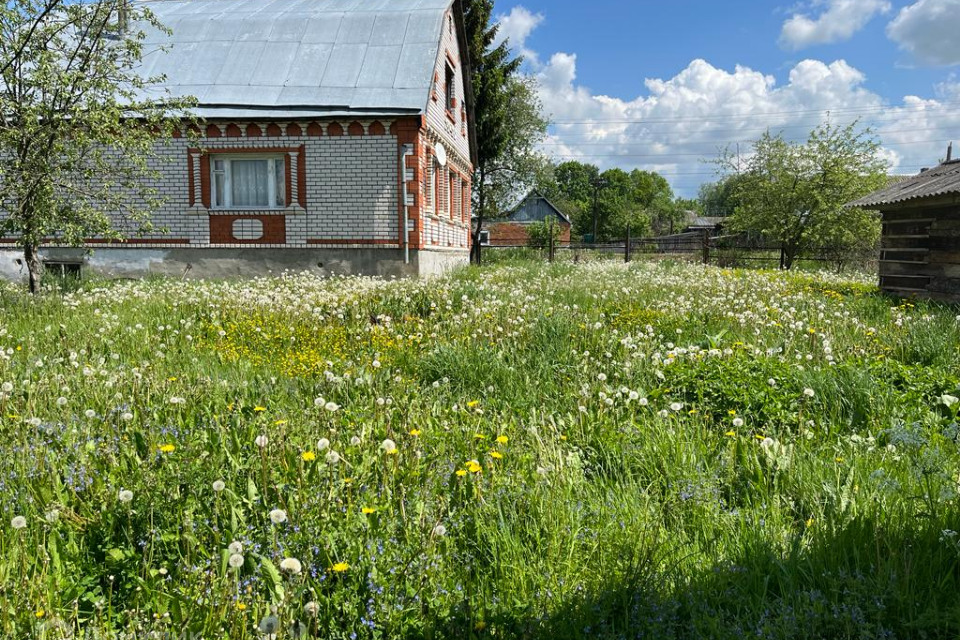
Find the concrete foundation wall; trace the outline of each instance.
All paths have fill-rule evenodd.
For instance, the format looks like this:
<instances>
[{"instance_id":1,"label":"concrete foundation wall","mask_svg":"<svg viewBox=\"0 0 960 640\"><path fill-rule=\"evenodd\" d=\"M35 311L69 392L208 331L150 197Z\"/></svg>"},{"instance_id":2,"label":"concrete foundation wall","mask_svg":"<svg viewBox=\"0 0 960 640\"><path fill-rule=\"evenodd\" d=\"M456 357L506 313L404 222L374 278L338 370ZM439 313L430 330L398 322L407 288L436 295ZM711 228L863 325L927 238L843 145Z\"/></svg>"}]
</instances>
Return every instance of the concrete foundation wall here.
<instances>
[{"instance_id":1,"label":"concrete foundation wall","mask_svg":"<svg viewBox=\"0 0 960 640\"><path fill-rule=\"evenodd\" d=\"M410 250L410 264L404 263L404 250L398 249L356 248L352 249L316 248L295 249L257 248L159 248L155 249L133 248L105 248L90 252L83 249L51 248L40 250L46 262L81 262L83 271L111 278L136 278L152 275L212 279L227 279L278 275L285 271L314 273L319 276L356 275L412 277L436 275L469 263L469 252L461 250L449 251ZM15 250L0 250L0 277L15 281L25 279L27 271L22 264L22 253Z\"/></svg>"}]
</instances>

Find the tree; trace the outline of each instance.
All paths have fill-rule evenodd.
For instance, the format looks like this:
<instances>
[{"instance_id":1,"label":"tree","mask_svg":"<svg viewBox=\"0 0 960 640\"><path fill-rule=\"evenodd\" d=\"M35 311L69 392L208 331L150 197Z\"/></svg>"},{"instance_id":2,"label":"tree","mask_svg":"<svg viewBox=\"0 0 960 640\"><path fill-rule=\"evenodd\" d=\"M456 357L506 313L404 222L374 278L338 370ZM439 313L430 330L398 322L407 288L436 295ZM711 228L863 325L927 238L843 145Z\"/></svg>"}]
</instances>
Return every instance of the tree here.
<instances>
[{"instance_id":1,"label":"tree","mask_svg":"<svg viewBox=\"0 0 960 640\"><path fill-rule=\"evenodd\" d=\"M834 126L828 123L815 129L804 144L788 142L782 135L765 134L754 146L754 154L747 163L746 170L737 182L733 196L739 202L730 221L734 230L754 232L779 243L782 247L783 269L790 269L799 255L814 247L865 241L875 244L880 232L880 221L876 214L861 214L845 209L843 205L884 186L888 165L878 154L879 144L870 129L863 129L856 123L845 126ZM732 167L735 160L729 153L725 160L726 166Z\"/></svg>"},{"instance_id":2,"label":"tree","mask_svg":"<svg viewBox=\"0 0 960 640\"><path fill-rule=\"evenodd\" d=\"M732 215L738 204L735 196L738 183L745 178L743 174L733 173L714 183L703 184L699 189L698 198L699 205L703 215L710 217L727 217Z\"/></svg>"},{"instance_id":3,"label":"tree","mask_svg":"<svg viewBox=\"0 0 960 640\"><path fill-rule=\"evenodd\" d=\"M535 146L545 135L547 123L541 114L534 79L517 77L522 58L513 58L507 40L494 47L500 25L491 22L493 0L464 0L464 14L468 51L472 65L472 81L474 93L475 126L477 135L477 163L474 180L474 212L478 220L473 230L473 259L478 262L481 248L480 237L485 219L498 215L504 199L510 192L533 182L538 161Z\"/></svg>"},{"instance_id":4,"label":"tree","mask_svg":"<svg viewBox=\"0 0 960 640\"><path fill-rule=\"evenodd\" d=\"M72 3L61 0L11 0L0 7L0 154L0 197L6 217L0 222L0 235L13 235L23 248L31 292L39 290L42 268L38 249L46 241L79 246L90 236L114 239L150 229L149 214L161 203L154 191L144 187L144 178L154 174L151 167L156 140L168 136L190 101L175 99L143 99L143 90L163 78L141 78L136 71L143 54L144 32L127 24L149 25L162 28L148 9L119 0Z\"/></svg>"},{"instance_id":5,"label":"tree","mask_svg":"<svg viewBox=\"0 0 960 640\"><path fill-rule=\"evenodd\" d=\"M551 234L553 237L554 246L558 244L563 234L563 228L558 220L550 219L550 220L532 223L527 225L526 229L528 236L528 246L534 248L544 248L549 246Z\"/></svg>"}]
</instances>

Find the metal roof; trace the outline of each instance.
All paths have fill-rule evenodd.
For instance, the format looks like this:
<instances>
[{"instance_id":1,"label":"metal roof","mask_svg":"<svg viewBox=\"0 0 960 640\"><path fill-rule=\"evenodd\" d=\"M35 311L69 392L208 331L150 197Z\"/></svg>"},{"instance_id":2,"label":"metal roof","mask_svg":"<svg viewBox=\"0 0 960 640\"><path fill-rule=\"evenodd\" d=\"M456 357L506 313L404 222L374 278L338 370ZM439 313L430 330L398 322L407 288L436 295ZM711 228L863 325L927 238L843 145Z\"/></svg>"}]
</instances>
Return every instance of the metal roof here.
<instances>
[{"instance_id":1,"label":"metal roof","mask_svg":"<svg viewBox=\"0 0 960 640\"><path fill-rule=\"evenodd\" d=\"M898 181L885 188L858 200L848 204L847 207L873 208L902 203L910 201L947 195L960 194L960 160L953 160L909 178Z\"/></svg>"},{"instance_id":2,"label":"metal roof","mask_svg":"<svg viewBox=\"0 0 960 640\"><path fill-rule=\"evenodd\" d=\"M420 113L427 107L445 14L453 0L165 0L143 2L171 32L170 36L150 26L138 25L147 33L141 76L166 75L166 81L144 92L157 99L168 92L175 96L195 96L198 101L197 115L204 117L235 117L252 109L271 112L322 115L360 111L383 113Z\"/></svg>"}]
</instances>

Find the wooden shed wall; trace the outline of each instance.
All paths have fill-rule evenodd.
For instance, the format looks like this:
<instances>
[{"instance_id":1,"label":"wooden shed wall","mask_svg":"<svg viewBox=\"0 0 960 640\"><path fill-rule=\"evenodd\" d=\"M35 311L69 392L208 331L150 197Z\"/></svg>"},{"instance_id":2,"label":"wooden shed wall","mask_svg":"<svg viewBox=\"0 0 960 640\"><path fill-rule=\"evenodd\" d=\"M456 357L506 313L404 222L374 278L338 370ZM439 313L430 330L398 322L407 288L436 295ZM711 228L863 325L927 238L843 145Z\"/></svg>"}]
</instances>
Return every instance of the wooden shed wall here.
<instances>
[{"instance_id":1,"label":"wooden shed wall","mask_svg":"<svg viewBox=\"0 0 960 640\"><path fill-rule=\"evenodd\" d=\"M915 295L951 301L960 302L960 205L938 207L924 206L906 207L885 211L883 215L883 232L880 265L880 287L886 291L903 295Z\"/></svg>"}]
</instances>

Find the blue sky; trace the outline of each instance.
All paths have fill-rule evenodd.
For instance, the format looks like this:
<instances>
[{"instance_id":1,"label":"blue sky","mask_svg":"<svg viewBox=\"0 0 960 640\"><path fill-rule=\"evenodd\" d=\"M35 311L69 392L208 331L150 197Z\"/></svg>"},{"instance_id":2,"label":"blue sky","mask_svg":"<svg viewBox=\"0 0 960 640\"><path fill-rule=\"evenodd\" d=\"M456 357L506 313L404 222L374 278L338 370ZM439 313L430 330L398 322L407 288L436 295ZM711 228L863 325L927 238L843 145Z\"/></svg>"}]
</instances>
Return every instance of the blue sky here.
<instances>
[{"instance_id":1,"label":"blue sky","mask_svg":"<svg viewBox=\"0 0 960 640\"><path fill-rule=\"evenodd\" d=\"M659 169L683 195L691 195L702 182L714 179L713 168L700 159L714 157L719 147L739 142L744 153L749 153L749 142L769 127L799 139L831 111L834 122L847 122L859 117L877 130L894 173L913 173L943 157L947 139L960 136L960 0L808 0L797 3L685 0L642 2L634 0L550 1L544 0L498 1L495 11L513 47L528 57L527 72L537 77L546 110L557 123L543 149L561 159L575 158L601 165Z\"/></svg>"}]
</instances>

